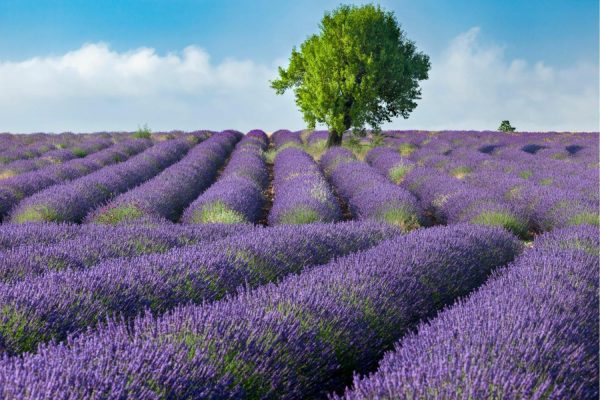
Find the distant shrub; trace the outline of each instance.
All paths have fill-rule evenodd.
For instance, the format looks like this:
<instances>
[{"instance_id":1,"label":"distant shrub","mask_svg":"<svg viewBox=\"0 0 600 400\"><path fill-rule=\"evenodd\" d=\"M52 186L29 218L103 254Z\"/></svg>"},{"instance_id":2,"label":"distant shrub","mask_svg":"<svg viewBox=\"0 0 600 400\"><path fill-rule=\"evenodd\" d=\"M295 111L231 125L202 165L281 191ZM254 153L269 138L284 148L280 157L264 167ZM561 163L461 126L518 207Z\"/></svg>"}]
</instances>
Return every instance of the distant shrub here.
<instances>
[{"instance_id":1,"label":"distant shrub","mask_svg":"<svg viewBox=\"0 0 600 400\"><path fill-rule=\"evenodd\" d=\"M360 138L356 135L351 135L346 142L346 145L351 148L360 146Z\"/></svg>"},{"instance_id":2,"label":"distant shrub","mask_svg":"<svg viewBox=\"0 0 600 400\"><path fill-rule=\"evenodd\" d=\"M378 131L373 133L371 141L371 145L374 147L376 147L384 145L384 136L380 133L382 132Z\"/></svg>"},{"instance_id":3,"label":"distant shrub","mask_svg":"<svg viewBox=\"0 0 600 400\"><path fill-rule=\"evenodd\" d=\"M151 131L147 124L142 125L144 126L138 127L138 130L134 133L132 135L133 138L139 138L150 139L151 137Z\"/></svg>"},{"instance_id":4,"label":"distant shrub","mask_svg":"<svg viewBox=\"0 0 600 400\"><path fill-rule=\"evenodd\" d=\"M517 129L511 125L509 121L510 120L503 120L500 125L498 129L499 131L506 132L513 132Z\"/></svg>"}]
</instances>

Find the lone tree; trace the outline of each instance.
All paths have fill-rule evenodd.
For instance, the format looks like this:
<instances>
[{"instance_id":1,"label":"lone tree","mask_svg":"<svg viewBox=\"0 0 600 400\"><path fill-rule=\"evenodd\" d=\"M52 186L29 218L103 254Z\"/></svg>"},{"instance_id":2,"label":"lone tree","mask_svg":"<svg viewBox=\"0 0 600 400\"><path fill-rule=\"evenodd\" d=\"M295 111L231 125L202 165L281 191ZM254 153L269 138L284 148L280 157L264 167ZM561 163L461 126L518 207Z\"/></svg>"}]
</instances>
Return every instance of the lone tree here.
<instances>
[{"instance_id":1,"label":"lone tree","mask_svg":"<svg viewBox=\"0 0 600 400\"><path fill-rule=\"evenodd\" d=\"M498 129L499 131L506 132L513 132L517 129L511 125L509 121L510 120L503 120L500 125Z\"/></svg>"},{"instance_id":2,"label":"lone tree","mask_svg":"<svg viewBox=\"0 0 600 400\"><path fill-rule=\"evenodd\" d=\"M414 43L406 38L393 14L373 5L357 6L342 5L331 13L326 13L321 21L319 34L312 35L300 46L300 50L293 49L287 69L279 67L279 77L270 84L281 95L288 89L293 88L298 106L309 128L314 129L317 123L323 123L329 127L328 147L341 144L343 132L351 128L361 130L366 123L376 130L384 122L389 122L394 117L401 116L406 119L416 106L415 100L420 99L421 91L418 81L427 79L430 66L429 57L418 51Z\"/></svg>"}]
</instances>

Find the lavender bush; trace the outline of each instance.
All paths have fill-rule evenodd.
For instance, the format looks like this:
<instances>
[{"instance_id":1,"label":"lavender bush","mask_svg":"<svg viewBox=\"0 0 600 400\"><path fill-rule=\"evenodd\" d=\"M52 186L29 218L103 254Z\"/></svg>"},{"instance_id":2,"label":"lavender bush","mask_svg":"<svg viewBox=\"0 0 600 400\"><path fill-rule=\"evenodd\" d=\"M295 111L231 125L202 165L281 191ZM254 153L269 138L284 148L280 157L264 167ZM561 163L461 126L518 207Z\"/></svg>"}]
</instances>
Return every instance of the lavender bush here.
<instances>
[{"instance_id":1,"label":"lavender bush","mask_svg":"<svg viewBox=\"0 0 600 400\"><path fill-rule=\"evenodd\" d=\"M401 156L400 152L394 150L388 147L376 147L367 153L365 160L381 174L387 177L388 179L397 184L401 182L406 174L416 165L411 161Z\"/></svg>"},{"instance_id":2,"label":"lavender bush","mask_svg":"<svg viewBox=\"0 0 600 400\"><path fill-rule=\"evenodd\" d=\"M37 244L23 245L0 253L0 282L14 282L30 276L42 275L48 272L69 269L84 269L110 258L125 258L151 253L162 253L172 248L199 243L207 243L227 236L234 233L240 233L250 229L244 225L228 228L217 225L213 230L209 227L204 229L165 223L155 227L149 226L128 226L111 228L102 226L80 229L70 240L66 239L54 244Z\"/></svg>"},{"instance_id":3,"label":"lavender bush","mask_svg":"<svg viewBox=\"0 0 600 400\"><path fill-rule=\"evenodd\" d=\"M84 157L95 152L105 149L114 144L111 139L101 138L93 138L70 148L63 148L47 151L36 158L28 159L21 159L13 161L5 165L0 168L0 179L5 179L22 173L39 169L51 165L77 158Z\"/></svg>"},{"instance_id":4,"label":"lavender bush","mask_svg":"<svg viewBox=\"0 0 600 400\"><path fill-rule=\"evenodd\" d=\"M293 132L288 130L282 129L284 130L278 130L272 133L271 138L276 148L284 147L282 146L286 145L291 145L302 146L302 140L299 132Z\"/></svg>"},{"instance_id":5,"label":"lavender bush","mask_svg":"<svg viewBox=\"0 0 600 400\"><path fill-rule=\"evenodd\" d=\"M434 217L437 223L448 224L467 222L486 225L501 226L521 237L525 238L529 236L529 221L528 214L517 204L509 202L501 195L492 190L486 190L469 184L454 177L441 173L434 168L426 167L416 167L405 175L402 185L417 196L424 210Z\"/></svg>"},{"instance_id":6,"label":"lavender bush","mask_svg":"<svg viewBox=\"0 0 600 400\"><path fill-rule=\"evenodd\" d=\"M36 244L41 245L57 243L64 240L68 240L78 236L81 230L79 225L71 224L39 223L29 223L27 224L0 224L0 251L4 251L19 246Z\"/></svg>"}]
</instances>

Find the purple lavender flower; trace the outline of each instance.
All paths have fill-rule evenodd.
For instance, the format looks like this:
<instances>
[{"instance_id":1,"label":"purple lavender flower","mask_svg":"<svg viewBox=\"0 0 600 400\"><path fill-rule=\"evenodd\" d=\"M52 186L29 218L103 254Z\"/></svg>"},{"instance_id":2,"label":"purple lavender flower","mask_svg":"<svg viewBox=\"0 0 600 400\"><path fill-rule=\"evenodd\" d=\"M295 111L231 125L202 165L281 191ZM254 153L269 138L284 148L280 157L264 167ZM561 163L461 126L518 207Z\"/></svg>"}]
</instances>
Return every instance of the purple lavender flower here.
<instances>
[{"instance_id":1,"label":"purple lavender flower","mask_svg":"<svg viewBox=\"0 0 600 400\"><path fill-rule=\"evenodd\" d=\"M78 235L81 230L79 225L71 224L39 223L29 223L27 224L0 224L0 251L4 251L15 247L34 244L43 245L56 243L60 241L72 239Z\"/></svg>"},{"instance_id":2,"label":"purple lavender flower","mask_svg":"<svg viewBox=\"0 0 600 400\"><path fill-rule=\"evenodd\" d=\"M397 184L401 182L406 174L416 165L411 161L401 156L400 153L388 147L376 147L367 153L365 160L381 174L385 176L393 182Z\"/></svg>"},{"instance_id":3,"label":"purple lavender flower","mask_svg":"<svg viewBox=\"0 0 600 400\"><path fill-rule=\"evenodd\" d=\"M83 157L95 152L105 149L113 144L113 140L102 138L96 138L86 141L84 141L78 145L71 148L64 148L52 150L43 153L37 158L15 160L7 164L0 168L0 179L5 179L22 173L39 169L51 165L74 159L79 157Z\"/></svg>"},{"instance_id":4,"label":"purple lavender flower","mask_svg":"<svg viewBox=\"0 0 600 400\"><path fill-rule=\"evenodd\" d=\"M155 227L151 226L127 226L117 227L92 225L75 231L67 232L71 237L66 236L63 240L56 243L42 244L38 243L20 246L0 252L0 282L14 282L27 277L42 275L48 272L69 269L85 269L111 258L129 258L144 254L155 253L162 253L176 247L187 246L201 242L206 243L225 237L234 233L241 233L250 229L246 225L240 224L236 227L227 228L217 224L214 228L203 228L164 223Z\"/></svg>"},{"instance_id":5,"label":"purple lavender flower","mask_svg":"<svg viewBox=\"0 0 600 400\"><path fill-rule=\"evenodd\" d=\"M300 137L300 132L294 132L287 130L283 129L281 130L274 131L271 137L276 148L279 148L287 144L287 145L294 144L298 146L302 146L302 141Z\"/></svg>"},{"instance_id":6,"label":"purple lavender flower","mask_svg":"<svg viewBox=\"0 0 600 400\"><path fill-rule=\"evenodd\" d=\"M355 218L362 219L374 219L387 222L398 226L407 231L418 227L422 221L420 208L417 200L411 193L400 187L391 183L375 169L364 162L352 158L348 152L333 148L324 154L321 160L321 166L328 174L330 180L337 192L349 205L350 211Z\"/></svg>"}]
</instances>

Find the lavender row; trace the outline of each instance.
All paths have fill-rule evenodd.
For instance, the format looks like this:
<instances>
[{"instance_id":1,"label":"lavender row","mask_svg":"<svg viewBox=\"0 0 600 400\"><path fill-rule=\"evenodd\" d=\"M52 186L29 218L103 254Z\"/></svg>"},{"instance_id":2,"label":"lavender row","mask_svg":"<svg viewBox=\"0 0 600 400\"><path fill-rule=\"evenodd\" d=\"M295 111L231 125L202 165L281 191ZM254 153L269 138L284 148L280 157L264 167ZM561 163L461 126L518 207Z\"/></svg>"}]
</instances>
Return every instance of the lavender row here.
<instances>
[{"instance_id":1,"label":"lavender row","mask_svg":"<svg viewBox=\"0 0 600 400\"><path fill-rule=\"evenodd\" d=\"M537 158L549 158L564 159L568 157L574 158L585 157L597 152L598 144L598 132L580 132L576 133L562 132L519 132L519 134L487 131L442 131L438 132L416 131L383 131L387 144L405 143L410 142L419 148L428 146L433 142L445 143L449 150L460 148L471 148L486 154L502 156L510 152L511 156L518 154L521 158L524 154L542 156ZM596 160L599 155L595 154Z\"/></svg>"},{"instance_id":2,"label":"lavender row","mask_svg":"<svg viewBox=\"0 0 600 400\"><path fill-rule=\"evenodd\" d=\"M122 229L129 229L125 227L114 227L105 225L91 224L47 223L26 223L24 224L4 224L0 225L0 251L3 252L21 246L35 245L46 246L78 238L84 238L88 236L114 235ZM164 223L166 224L145 225L145 228L166 229L173 228L177 230L179 225Z\"/></svg>"},{"instance_id":3,"label":"lavender row","mask_svg":"<svg viewBox=\"0 0 600 400\"><path fill-rule=\"evenodd\" d=\"M416 165L413 161L401 156L400 152L388 147L376 147L368 152L365 159L367 162L381 174L387 177L388 179L397 184L401 183L405 175L413 169Z\"/></svg>"},{"instance_id":4,"label":"lavender row","mask_svg":"<svg viewBox=\"0 0 600 400\"><path fill-rule=\"evenodd\" d=\"M34 350L37 343L53 340L63 340L69 333L82 331L107 316L117 313L128 320L146 309L161 313L179 304L212 302L236 291L239 286L253 287L280 279L289 274L298 272L308 265L324 263L332 258L370 247L385 239L398 234L393 228L372 223L346 223L297 227L257 228L250 230L249 226L217 225L201 225L212 239L229 235L235 230L245 233L208 245L205 239L201 245L178 248L165 254L144 256L127 260L121 259L108 261L85 271L72 270L47 274L41 277L29 277L19 284L0 286L0 347L3 352L15 353ZM188 231L194 233L201 231L199 227ZM139 241L140 234L133 237ZM179 235L173 240L180 241Z\"/></svg>"},{"instance_id":5,"label":"lavender row","mask_svg":"<svg viewBox=\"0 0 600 400\"><path fill-rule=\"evenodd\" d=\"M0 252L0 282L12 283L28 277L42 275L48 272L70 269L82 270L110 258L129 258L150 253L163 253L175 247L186 246L199 243L207 243L227 236L233 233L240 233L249 229L245 225L229 228L218 225L214 228L189 227L172 224L160 224L156 227L148 226L128 226L111 228L95 225L81 230L73 238L64 240L54 244L42 244L38 243L21 246L8 250Z\"/></svg>"},{"instance_id":6,"label":"lavender row","mask_svg":"<svg viewBox=\"0 0 600 400\"><path fill-rule=\"evenodd\" d=\"M450 223L466 221L502 225L523 237L527 237L529 231L542 232L566 226L587 223L598 225L597 205L581 196L576 190L570 191L528 183L522 179L508 176L501 172L489 171L475 172L465 180L458 180L433 168L417 167L407 174L402 184L418 195L425 207L430 209L441 223Z\"/></svg>"},{"instance_id":7,"label":"lavender row","mask_svg":"<svg viewBox=\"0 0 600 400\"><path fill-rule=\"evenodd\" d=\"M328 139L329 133L328 131L324 130L321 130L317 131L313 131L306 134L306 144L310 146L324 145Z\"/></svg>"},{"instance_id":8,"label":"lavender row","mask_svg":"<svg viewBox=\"0 0 600 400\"><path fill-rule=\"evenodd\" d=\"M20 143L10 147L11 148L1 147L4 151L0 151L0 164L6 164L18 160L29 159L41 156L43 154L58 147L47 140L39 140L29 144Z\"/></svg>"},{"instance_id":9,"label":"lavender row","mask_svg":"<svg viewBox=\"0 0 600 400\"><path fill-rule=\"evenodd\" d=\"M535 150L545 146L529 144L521 149L506 148L495 152L493 156L485 152L467 147L457 147L448 143L449 148L441 154L439 149L431 149L433 141L413 158L418 162L461 178L470 185L476 186L500 198L507 199L512 206L520 208L529 222L529 229L535 231L545 231L560 227L585 223L599 224L600 219L597 212L600 202L600 189L596 165L579 156L579 150L576 158L555 159L536 156L544 150ZM567 148L577 147L573 145Z\"/></svg>"},{"instance_id":10,"label":"lavender row","mask_svg":"<svg viewBox=\"0 0 600 400\"><path fill-rule=\"evenodd\" d=\"M38 133L24 134L18 134L0 133L0 149L3 149L0 153L0 164L7 161L2 158L8 150L8 152L17 149L25 153L26 157L36 156L46 151L56 149L67 148L75 146L89 140L104 139L113 139L118 141L124 138L124 133L120 132L102 132L90 134L77 134L70 132L64 132L59 134Z\"/></svg>"},{"instance_id":11,"label":"lavender row","mask_svg":"<svg viewBox=\"0 0 600 400\"><path fill-rule=\"evenodd\" d=\"M27 172L37 170L44 167L62 163L63 162L78 158L78 156L72 151L68 149L49 150L47 153L40 157L32 159L22 159L13 161L0 168L0 179L5 179Z\"/></svg>"},{"instance_id":12,"label":"lavender row","mask_svg":"<svg viewBox=\"0 0 600 400\"><path fill-rule=\"evenodd\" d=\"M268 184L268 174L264 154L268 146L268 138L263 131L254 130L249 132L237 145L226 167L215 184L211 186L192 203L183 213L182 221L186 223L212 223L217 222L224 223L257 222L261 215L262 208L265 200L263 192Z\"/></svg>"},{"instance_id":13,"label":"lavender row","mask_svg":"<svg viewBox=\"0 0 600 400\"><path fill-rule=\"evenodd\" d=\"M273 132L271 139L273 141L275 148L280 148L287 144L287 145L294 144L292 145L302 146L302 140L299 132L294 132L287 130L284 129Z\"/></svg>"},{"instance_id":14,"label":"lavender row","mask_svg":"<svg viewBox=\"0 0 600 400\"><path fill-rule=\"evenodd\" d=\"M317 222L328 222L341 220L341 210L337 199L318 166L306 152L297 148L285 148L279 152L275 158L274 167L274 180L273 185L275 194L273 205L268 217L269 225L288 224L299 224Z\"/></svg>"},{"instance_id":15,"label":"lavender row","mask_svg":"<svg viewBox=\"0 0 600 400\"><path fill-rule=\"evenodd\" d=\"M479 224L501 226L522 237L528 237L528 219L522 208L508 202L503 197L496 194L492 191L470 185L462 180L429 167L419 167L402 157L399 152L384 147L371 150L367 155L366 159L374 167L393 181L400 184L417 196L423 209L432 215L437 223L448 224L467 222ZM456 172L458 167L454 167L450 169Z\"/></svg>"},{"instance_id":16,"label":"lavender row","mask_svg":"<svg viewBox=\"0 0 600 400\"><path fill-rule=\"evenodd\" d=\"M0 168L0 179L5 179L22 173L39 169L51 165L71 160L76 158L80 158L109 147L114 143L112 140L104 138L95 138L83 142L70 148L64 148L51 150L41 154L38 158L16 160L7 164Z\"/></svg>"},{"instance_id":17,"label":"lavender row","mask_svg":"<svg viewBox=\"0 0 600 400\"><path fill-rule=\"evenodd\" d=\"M78 222L82 220L89 211L117 194L124 192L157 174L163 169L179 160L195 142L195 138L191 137L176 139L158 144L124 162L104 168L78 179L59 185L55 185L22 201L11 213L11 221L19 223L31 221Z\"/></svg>"},{"instance_id":18,"label":"lavender row","mask_svg":"<svg viewBox=\"0 0 600 400\"><path fill-rule=\"evenodd\" d=\"M36 158L40 159L51 154L50 153L60 150L71 150L76 157L83 157L97 150L96 146L101 143L108 143L105 147L117 142L132 138L131 135L123 132L84 134L76 134L67 132L60 134L46 134L40 133L17 135L10 135L0 134L0 164L3 167L16 161L32 160Z\"/></svg>"},{"instance_id":19,"label":"lavender row","mask_svg":"<svg viewBox=\"0 0 600 400\"><path fill-rule=\"evenodd\" d=\"M443 312L428 324L421 326L417 334L411 335L397 344L395 351L385 356L376 373L364 378L356 378L352 389L345 393L344 399L403 398L435 398L454 399L489 398L541 398L598 399L598 353L598 274L600 270L597 255L600 248L597 229L588 226L568 229L552 233L547 239L545 234L534 242L534 249L529 250L512 265L494 278L468 299ZM588 246L589 254L577 249L583 241Z\"/></svg>"},{"instance_id":20,"label":"lavender row","mask_svg":"<svg viewBox=\"0 0 600 400\"><path fill-rule=\"evenodd\" d=\"M600 201L600 184L597 173L598 153L598 133L565 134L549 133L512 135L477 133L446 132L441 134L432 135L427 144L410 156L420 164L435 168L460 178L481 188L508 197L512 203L513 194L518 193L517 201L529 206L526 209L532 230L542 231L562 226L584 222L598 224L598 205ZM561 157L547 156L542 154L547 151L555 154L564 153ZM542 199L539 209L536 205Z\"/></svg>"},{"instance_id":21,"label":"lavender row","mask_svg":"<svg viewBox=\"0 0 600 400\"><path fill-rule=\"evenodd\" d=\"M4 359L0 362L0 386L5 397L30 398L33 394L49 398L58 397L111 398L285 398L316 397L345 384L354 370L363 371L372 368L387 348L421 319L432 316L437 310L478 286L495 267L511 261L520 248L518 243L509 233L496 228L469 226L452 226L418 231L386 242L370 250L349 256L289 278L277 285L269 285L211 305L181 307L159 318L149 315L136 319L132 325L112 322L98 330L73 338L65 345L50 345L40 348L39 353Z\"/></svg>"},{"instance_id":22,"label":"lavender row","mask_svg":"<svg viewBox=\"0 0 600 400\"><path fill-rule=\"evenodd\" d=\"M104 150L91 154L85 158L71 160L59 165L47 167L40 170L25 173L0 181L0 216L4 217L21 200L51 186L67 181L76 179L110 165L124 160L147 149L152 146L152 142L146 139L135 139L121 142Z\"/></svg>"},{"instance_id":23,"label":"lavender row","mask_svg":"<svg viewBox=\"0 0 600 400\"><path fill-rule=\"evenodd\" d=\"M390 182L373 168L364 162L357 160L349 150L342 148L332 148L321 157L321 166L327 175L340 196L348 203L352 215L358 219L373 219L387 222L398 226L407 231L418 227L422 221L421 211L416 198L408 191Z\"/></svg>"},{"instance_id":24,"label":"lavender row","mask_svg":"<svg viewBox=\"0 0 600 400\"><path fill-rule=\"evenodd\" d=\"M523 210L528 219L532 230L542 232L571 225L588 224L599 225L600 219L598 214L599 202L587 193L590 189L598 193L600 189L597 182L592 179L581 179L582 172L575 177L570 178L568 183L560 186L570 186L570 188L536 184L520 177L512 176L501 171L495 172L486 170L473 173L469 178L469 183L482 188L505 198L517 207ZM556 182L560 182L560 178L555 175L552 179ZM585 187L578 187L583 183Z\"/></svg>"},{"instance_id":25,"label":"lavender row","mask_svg":"<svg viewBox=\"0 0 600 400\"><path fill-rule=\"evenodd\" d=\"M215 134L191 150L182 160L166 169L154 178L135 188L119 196L106 205L92 212L87 218L87 222L110 224L127 223L138 220L166 220L177 221L185 207L213 182L220 166L224 163L236 142L240 139L241 133L233 131L226 131L221 133Z\"/></svg>"},{"instance_id":26,"label":"lavender row","mask_svg":"<svg viewBox=\"0 0 600 400\"><path fill-rule=\"evenodd\" d=\"M28 224L0 224L0 251L5 251L18 246L36 244L40 245L51 244L66 240L72 239L78 236L81 230L79 225L71 224L39 223L30 223Z\"/></svg>"}]
</instances>

